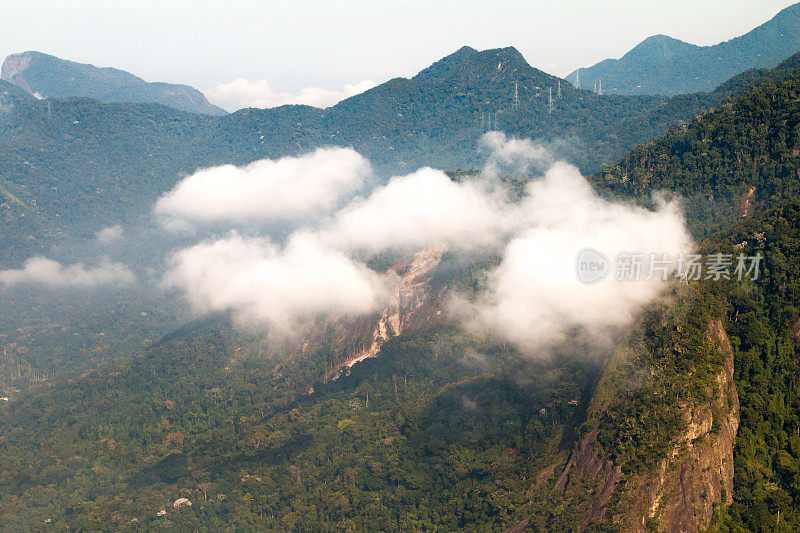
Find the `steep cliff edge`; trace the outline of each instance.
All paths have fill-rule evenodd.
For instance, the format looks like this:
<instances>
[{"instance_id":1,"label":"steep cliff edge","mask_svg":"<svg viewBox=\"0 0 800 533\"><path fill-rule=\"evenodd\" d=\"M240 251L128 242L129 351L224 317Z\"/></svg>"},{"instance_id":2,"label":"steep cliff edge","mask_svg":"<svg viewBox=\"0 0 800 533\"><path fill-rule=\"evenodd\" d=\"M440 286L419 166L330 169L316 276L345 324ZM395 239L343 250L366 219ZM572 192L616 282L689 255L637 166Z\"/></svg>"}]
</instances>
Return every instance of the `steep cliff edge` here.
<instances>
[{"instance_id":1,"label":"steep cliff edge","mask_svg":"<svg viewBox=\"0 0 800 533\"><path fill-rule=\"evenodd\" d=\"M283 343L275 342L271 347L274 354L293 360L302 359L308 365L316 365L317 371L308 372L308 381L298 384L298 392L311 393L321 383L328 383L348 374L353 366L365 360L378 356L384 343L400 335L407 329L416 329L447 321L442 300L447 291L445 284L435 279L445 252L444 247L430 247L394 260L394 264L386 270L387 277L394 279L393 286L383 309L367 315L338 318L322 317L304 324L294 337Z\"/></svg>"},{"instance_id":2,"label":"steep cliff edge","mask_svg":"<svg viewBox=\"0 0 800 533\"><path fill-rule=\"evenodd\" d=\"M739 423L739 401L733 374L734 370L733 351L721 321L712 319L704 336L722 364L718 373L707 382L702 399L682 400L671 406L665 403L662 410L674 412L677 430L671 437L664 453L650 459L650 467L623 469L599 440L603 418L625 380L613 375L622 366L629 367L626 354L618 354L610 361L604 377L599 384L589 414L588 429L574 446L569 458L546 498L551 501L562 500L580 510L577 517L578 529L583 530L594 524L611 524L619 530L635 532L655 530L667 532L702 531L708 528L716 509L732 502L733 486L733 446ZM621 417L614 422L622 425L634 423L630 417Z\"/></svg>"},{"instance_id":3,"label":"steep cliff edge","mask_svg":"<svg viewBox=\"0 0 800 533\"><path fill-rule=\"evenodd\" d=\"M732 503L734 466L733 447L739 424L739 401L734 378L734 365L732 349L721 322L715 321L709 325L709 336L725 356L723 368L707 389L710 400L704 403L687 402L681 406L680 414L685 426L668 455L660 460L656 470L627 480L621 488L619 508L625 510L613 520L629 531L645 531L649 520L660 531L669 532L704 531L709 527L715 508Z\"/></svg>"},{"instance_id":4,"label":"steep cliff edge","mask_svg":"<svg viewBox=\"0 0 800 533\"><path fill-rule=\"evenodd\" d=\"M437 291L432 286L433 279L445 251L444 247L430 247L415 253L410 259L395 266L391 269L399 277L396 287L386 308L381 312L372 330L371 337L363 338L363 326L355 328L351 327L351 331L361 332L361 341L353 344L363 346L362 349L352 354L339 364L335 366L325 379L337 379L341 372L366 359L377 356L384 342L401 334L407 326L419 326L437 316L441 316L440 306L434 304ZM375 321L372 316L369 321Z\"/></svg>"}]
</instances>

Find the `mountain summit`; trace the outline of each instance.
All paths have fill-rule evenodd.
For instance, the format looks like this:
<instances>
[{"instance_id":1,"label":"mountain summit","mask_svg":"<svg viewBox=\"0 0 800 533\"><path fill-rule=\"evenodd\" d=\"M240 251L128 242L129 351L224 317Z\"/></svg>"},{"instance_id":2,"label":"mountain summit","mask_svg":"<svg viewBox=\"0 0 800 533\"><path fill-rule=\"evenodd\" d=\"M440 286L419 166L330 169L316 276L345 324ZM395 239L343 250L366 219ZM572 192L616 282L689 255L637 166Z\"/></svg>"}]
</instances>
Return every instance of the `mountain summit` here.
<instances>
[{"instance_id":1,"label":"mountain summit","mask_svg":"<svg viewBox=\"0 0 800 533\"><path fill-rule=\"evenodd\" d=\"M773 68L800 49L800 4L795 4L784 9L770 20L746 34L713 46L698 46L664 35L654 35L644 40L619 59L606 59L590 67L578 69L566 77L574 85L578 76L581 87L590 88L602 83L603 92L609 94L643 95L648 94L666 96L712 90L726 80L739 73L752 68Z\"/></svg>"},{"instance_id":2,"label":"mountain summit","mask_svg":"<svg viewBox=\"0 0 800 533\"><path fill-rule=\"evenodd\" d=\"M0 71L0 79L10 82L30 94L43 98L87 97L103 102L157 103L180 110L211 115L224 115L225 111L211 104L201 92L186 85L163 83L150 83L128 72L114 68L100 68L93 65L74 62L39 52L30 51L9 55L4 62Z\"/></svg>"},{"instance_id":3,"label":"mountain summit","mask_svg":"<svg viewBox=\"0 0 800 533\"><path fill-rule=\"evenodd\" d=\"M514 47L499 48L479 51L468 46L464 47L434 63L414 76L412 80L421 84L449 85L455 89L462 89L479 84L494 85L525 81L541 86L557 84L560 79L530 66L522 54Z\"/></svg>"}]
</instances>

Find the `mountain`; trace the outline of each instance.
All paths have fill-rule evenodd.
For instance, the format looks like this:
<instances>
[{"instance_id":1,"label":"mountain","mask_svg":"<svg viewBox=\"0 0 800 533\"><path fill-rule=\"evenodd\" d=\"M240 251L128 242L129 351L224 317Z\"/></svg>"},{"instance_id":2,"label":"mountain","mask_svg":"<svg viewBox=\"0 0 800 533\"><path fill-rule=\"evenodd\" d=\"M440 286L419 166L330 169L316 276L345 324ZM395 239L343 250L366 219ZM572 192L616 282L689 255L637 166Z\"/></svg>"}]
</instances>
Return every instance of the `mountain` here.
<instances>
[{"instance_id":1,"label":"mountain","mask_svg":"<svg viewBox=\"0 0 800 533\"><path fill-rule=\"evenodd\" d=\"M342 102L305 121L296 129L294 142L304 146L330 142L353 146L389 172L429 165L452 169L472 167L481 164L475 148L482 134L491 128L546 142L567 138L589 145L588 157L574 162L584 167L594 167L619 156L628 150L609 140L622 120L636 116L643 116L662 105L666 99L651 97L626 97L615 99L602 99L587 91L577 91L566 83L529 65L514 47L480 51L464 47L409 79L398 78ZM247 117L249 126L258 121L265 130L274 116L272 111L256 111ZM235 114L220 122L233 124L244 116ZM552 90L553 108L549 113L549 95ZM519 97L518 105L514 104L515 87ZM608 153L615 148L621 151L617 154ZM582 151L573 150L571 155L575 156Z\"/></svg>"},{"instance_id":2,"label":"mountain","mask_svg":"<svg viewBox=\"0 0 800 533\"><path fill-rule=\"evenodd\" d=\"M30 95L22 89L11 83L4 80L0 79L0 95L4 96L11 95L19 96L24 98L26 97L30 98Z\"/></svg>"},{"instance_id":3,"label":"mountain","mask_svg":"<svg viewBox=\"0 0 800 533\"><path fill-rule=\"evenodd\" d=\"M762 83L753 91L734 99L712 111L674 129L666 136L638 147L620 161L604 168L595 178L599 186L616 194L645 198L658 189L673 190L682 196L696 235L707 236L726 226L730 226L742 218L770 209L777 203L793 198L800 169L799 153L800 111L797 101L800 54L796 55L762 77ZM747 87L755 72L741 75L742 87ZM740 84L736 79L720 87L721 91Z\"/></svg>"},{"instance_id":4,"label":"mountain","mask_svg":"<svg viewBox=\"0 0 800 533\"><path fill-rule=\"evenodd\" d=\"M732 460L692 469L719 474L732 480L733 491L728 506L720 505L715 519L721 530L754 530L771 521L787 530L797 530L800 518L795 512L800 498L796 480L800 474L800 442L794 429L799 427L800 388L797 381L800 322L796 304L799 294L800 267L798 245L800 241L800 120L798 54L781 65L765 83L680 127L660 139L637 148L619 162L609 166L595 176L597 185L612 194L647 202L654 191L669 190L684 198L689 225L701 241L701 251L724 250L731 254L762 255L765 263L756 282L730 285L713 296L724 311L724 327L731 340L737 402L729 401L715 409L723 417L714 434L697 440L701 447L719 441L720 458L726 457L731 424L725 422L735 403L741 404ZM595 450L616 448L611 439L588 446ZM707 486L709 495L720 494L720 484ZM682 479L684 487L691 487L693 475ZM714 381L722 385L730 378L724 376ZM677 466L681 476L688 471ZM708 498L702 507L708 510Z\"/></svg>"},{"instance_id":5,"label":"mountain","mask_svg":"<svg viewBox=\"0 0 800 533\"><path fill-rule=\"evenodd\" d=\"M10 55L6 58L0 71L0 79L12 83L27 92L40 98L54 98L85 97L104 102L124 102L157 103L180 110L211 115L225 115L225 110L211 104L200 91L185 85L162 83L149 83L138 77L125 71L113 68L100 68L93 65L77 63L38 52L29 51Z\"/></svg>"},{"instance_id":6,"label":"mountain","mask_svg":"<svg viewBox=\"0 0 800 533\"><path fill-rule=\"evenodd\" d=\"M447 169L476 168L484 164L477 149L481 135L491 128L550 144L562 156L590 173L619 157L638 144L662 134L670 126L714 106L721 94L685 96L674 100L648 96L602 96L574 89L567 83L530 66L515 48L480 51L465 47L431 65L411 79L397 78L324 110L306 106L286 106L270 109L247 109L219 117L182 112L156 104L108 103L78 98L41 100L11 95L7 112L0 116L0 181L18 200L27 195L35 199L36 213L30 202L6 202L5 214L18 222L0 237L0 262L15 254L19 261L35 250L40 253L56 235L89 235L106 225L116 224L133 216L146 216L154 200L184 175L202 167L294 155L332 144L353 147L366 156L383 177L429 165ZM520 97L515 107L514 88ZM548 110L552 88L552 113Z\"/></svg>"},{"instance_id":7,"label":"mountain","mask_svg":"<svg viewBox=\"0 0 800 533\"><path fill-rule=\"evenodd\" d=\"M752 68L771 68L800 50L800 3L783 9L772 19L744 35L713 46L696 46L665 35L652 36L643 41L619 59L607 59L593 66L574 71L566 78L574 85L579 78L581 88L592 88L601 83L603 93L627 95L672 95L712 90L721 83L739 73Z\"/></svg>"}]
</instances>

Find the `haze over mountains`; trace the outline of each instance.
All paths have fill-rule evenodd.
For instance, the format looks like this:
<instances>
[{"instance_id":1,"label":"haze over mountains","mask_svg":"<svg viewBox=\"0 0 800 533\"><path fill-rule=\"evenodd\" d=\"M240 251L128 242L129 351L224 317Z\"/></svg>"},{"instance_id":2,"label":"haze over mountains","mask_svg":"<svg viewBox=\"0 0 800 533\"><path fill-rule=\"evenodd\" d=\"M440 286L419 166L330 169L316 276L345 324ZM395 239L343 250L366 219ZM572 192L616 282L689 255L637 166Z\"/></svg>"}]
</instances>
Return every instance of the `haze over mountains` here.
<instances>
[{"instance_id":1,"label":"haze over mountains","mask_svg":"<svg viewBox=\"0 0 800 533\"><path fill-rule=\"evenodd\" d=\"M133 213L144 214L157 195L172 187L181 176L198 168L226 163L247 164L255 160L301 154L326 145L352 146L369 159L382 178L428 165L449 169L479 168L485 155L476 150L480 136L492 129L549 143L556 154L591 172L621 156L637 144L716 104L723 93L678 98L673 101L653 96L600 96L588 91L576 90L564 81L531 67L515 48L479 51L465 46L409 79L397 78L324 110L306 106L285 106L269 109L247 109L219 117L181 112L155 104L106 104L86 99L42 100L8 94L5 114L0 115L0 169L3 187L20 199L35 198L36 209L21 219L26 226L2 237L32 246L41 236L66 231L71 235L79 227L88 235L101 228L85 224L89 218L108 226ZM12 201L11 213L33 208L22 199L27 209ZM25 247L8 247L18 252Z\"/></svg>"},{"instance_id":2,"label":"haze over mountains","mask_svg":"<svg viewBox=\"0 0 800 533\"><path fill-rule=\"evenodd\" d=\"M573 84L578 80L581 89L597 91L600 87L605 94L671 96L682 94L710 91L723 82L737 74L751 68L772 68L796 52L800 44L800 3L786 8L770 20L744 35L713 46L698 46L664 35L655 35L646 39L619 59L607 59L595 65L574 71L565 78ZM9 55L0 70L0 79L13 83L29 94L45 98L85 97L105 102L159 103L179 110L212 115L224 115L226 111L210 103L200 91L185 85L158 82L149 83L130 73L114 68L100 68L38 52L31 51ZM265 103L277 97L265 84ZM226 90L234 90L235 81ZM338 91L317 90L334 94Z\"/></svg>"},{"instance_id":3,"label":"haze over mountains","mask_svg":"<svg viewBox=\"0 0 800 533\"><path fill-rule=\"evenodd\" d=\"M103 102L124 102L157 103L180 110L211 115L221 115L227 113L220 108L211 104L200 91L186 85L163 83L149 83L130 73L114 68L101 68L62 59L39 52L30 51L7 56L0 71L0 79L12 83L32 95L42 98L58 98L81 97L90 98Z\"/></svg>"},{"instance_id":4,"label":"haze over mountains","mask_svg":"<svg viewBox=\"0 0 800 533\"><path fill-rule=\"evenodd\" d=\"M619 59L607 59L587 68L579 68L565 78L574 84L578 76L581 88L594 89L600 84L604 94L639 95L661 95L672 96L677 94L710 91L732 76L751 68L772 68L800 49L800 3L784 9L772 19L744 35L713 46L699 46L681 41L665 35L654 35L643 41Z\"/></svg>"},{"instance_id":5,"label":"haze over mountains","mask_svg":"<svg viewBox=\"0 0 800 533\"><path fill-rule=\"evenodd\" d=\"M523 203L489 203L489 223L525 206L525 196L534 191L534 231L520 233L504 256L474 257L434 249L399 257L386 252L369 264L370 275L400 280L398 290L385 307L359 319L312 320L294 349L235 327L219 314L176 328L175 311L165 298L145 298L137 284L103 287L112 299L94 308L72 294L21 282L26 279L45 284L74 276L84 281L94 270L37 263L3 271L3 295L16 306L3 311L0 379L10 400L0 404L0 516L16 530L47 522L68 528L116 529L120 526L293 530L437 530L525 528L558 532L584 525L652 524L665 531L703 530L714 524L751 530L780 514L790 531L800 522L795 481L800 471L796 338L800 212L798 207L800 55L771 72L751 71L724 85L725 104L635 151L591 180L623 201L600 200L572 168L547 161L548 150L492 133L501 154L532 158L548 168L538 179L508 178ZM181 144L186 132L229 120L184 113L154 105L43 101L12 98L11 135L0 138L7 158L2 181L7 228L24 227L28 217L55 209L92 229L130 202L153 207L138 188L158 197L180 181L197 184L216 171L229 178L204 199L234 219L249 198L263 200L247 178L262 168L312 169L301 185L314 182L332 162L320 153L240 170L228 166L182 178L158 176L167 169L163 160L134 157L136 150L174 155L176 175L206 144ZM510 342L483 338L448 314L453 291L480 296L494 278L498 305L510 296L510 312L490 316L532 320L516 330L525 335L575 315L605 323L613 314L592 312L545 276L532 287L529 276L585 222L605 235L639 234L645 243L665 236L662 213L633 205L663 187L691 201L687 222L695 228L723 222L728 233L714 236L704 247L765 255L765 278L740 286L733 280L699 280L669 285L667 298L647 306L613 346L585 345L571 338L549 358L533 358ZM331 277L324 256L301 253L314 243L306 226L287 254L276 245L222 230L174 257L187 290L202 285L215 310L232 305L231 295L269 315L297 298L326 303L351 294L318 285ZM468 231L487 221L477 176L426 170L401 176L338 213L357 222L344 226L384 248L415 234L414 247L442 231ZM423 82L468 90L491 73L505 86L501 65L514 55L465 49L460 56L486 55L490 71L471 61L443 61L420 76ZM400 196L386 204L387 193L435 175L439 194ZM61 137L74 137L59 160L25 159L52 150ZM142 271L163 268L158 253L137 258ZM305 282L279 292L269 283L299 274ZM367 170L355 152L341 148L359 175ZM197 218L216 215L195 201L187 202ZM616 293L593 303L607 310L619 304ZM96 167L128 168L116 181ZM119 235L118 249L136 247L135 238ZM245 188L232 204L224 186ZM540 322L543 299L556 313ZM595 100L637 101L630 98L592 95ZM682 226L683 218L670 208L667 219ZM561 267L559 281L573 281L570 269ZM29 238L13 245L30 254ZM30 184L23 189L8 189L15 180ZM167 204L184 196L176 187ZM258 290L241 280L259 278ZM99 123L101 113L118 117Z\"/></svg>"}]
</instances>

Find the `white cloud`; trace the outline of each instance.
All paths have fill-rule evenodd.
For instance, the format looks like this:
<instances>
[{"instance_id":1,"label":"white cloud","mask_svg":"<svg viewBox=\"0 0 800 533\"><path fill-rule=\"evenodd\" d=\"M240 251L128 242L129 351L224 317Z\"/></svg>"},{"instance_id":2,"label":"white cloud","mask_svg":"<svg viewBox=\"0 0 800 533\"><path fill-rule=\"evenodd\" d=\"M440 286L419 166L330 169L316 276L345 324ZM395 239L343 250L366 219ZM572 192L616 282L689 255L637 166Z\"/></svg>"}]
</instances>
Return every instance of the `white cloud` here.
<instances>
[{"instance_id":1,"label":"white cloud","mask_svg":"<svg viewBox=\"0 0 800 533\"><path fill-rule=\"evenodd\" d=\"M338 90L331 90L318 87L307 87L297 93L277 92L273 91L268 82L264 80L251 81L239 78L229 83L224 83L205 92L208 99L213 103L231 112L244 108L270 108L288 104L299 105L307 105L322 108L330 107L342 100L361 93L377 85L373 80L367 80L352 84L347 84Z\"/></svg>"},{"instance_id":2,"label":"white cloud","mask_svg":"<svg viewBox=\"0 0 800 533\"><path fill-rule=\"evenodd\" d=\"M96 240L101 244L106 245L110 244L122 239L123 235L123 228L119 225L112 225L104 228L95 233Z\"/></svg>"},{"instance_id":3,"label":"white cloud","mask_svg":"<svg viewBox=\"0 0 800 533\"><path fill-rule=\"evenodd\" d=\"M346 315L361 315L374 311L385 301L387 293L384 277L353 261L343 253L325 246L312 234L294 234L283 250L266 239L246 239L236 234L227 237L214 242L202 243L178 252L172 257L172 268L165 280L167 285L184 291L196 311L234 311L241 321L267 323L275 333L291 334L298 321L321 314Z\"/></svg>"},{"instance_id":4,"label":"white cloud","mask_svg":"<svg viewBox=\"0 0 800 533\"><path fill-rule=\"evenodd\" d=\"M481 147L489 151L489 155L485 164L483 171L485 175L494 177L504 171L513 175L527 175L533 169L543 169L553 164L554 162L551 150L541 144L535 143L529 139L509 138L503 132L494 131L484 134L480 141Z\"/></svg>"},{"instance_id":5,"label":"white cloud","mask_svg":"<svg viewBox=\"0 0 800 533\"><path fill-rule=\"evenodd\" d=\"M576 168L563 163L555 164L541 179L530 183L528 196L521 206L525 222L504 250L502 263L490 275L489 288L474 305L457 298L456 313L471 319L473 327L494 333L532 351L544 349L565 339L571 328L579 328L595 336L607 336L609 328L625 326L648 303L656 299L667 283L656 276L647 281L649 265L643 265L640 281L617 281L612 273L607 278L592 284L581 283L577 275L576 266L579 253L586 248L596 250L612 261L620 253L668 254L669 259L690 251L692 243L677 204L663 204L655 211L606 201L598 197Z\"/></svg>"},{"instance_id":6,"label":"white cloud","mask_svg":"<svg viewBox=\"0 0 800 533\"><path fill-rule=\"evenodd\" d=\"M351 148L321 148L300 157L286 157L275 160L258 160L242 168L229 165L203 169L184 179L157 201L155 208L156 215L202 222L262 220L286 220L328 212L344 196L360 188L371 171L368 161Z\"/></svg>"},{"instance_id":7,"label":"white cloud","mask_svg":"<svg viewBox=\"0 0 800 533\"><path fill-rule=\"evenodd\" d=\"M398 177L340 208L339 188L349 191L362 182L369 165L354 152L334 149L304 158L289 158L258 168L223 167L188 178L160 201L157 210L192 218L228 219L295 215L312 216L321 210L330 215L324 227L294 232L281 247L265 239L244 239L236 234L176 252L166 282L184 292L197 310L234 311L241 319L269 324L276 331L292 331L297 322L316 315L363 315L385 305L387 285L393 281L370 270L360 258L362 252L378 253L394 249L409 251L442 245L466 254L496 252L502 257L500 265L489 273L487 289L470 302L456 294L452 306L455 316L480 332L491 332L535 353L565 339L576 328L605 338L608 328L626 326L646 304L656 299L667 284L659 279L619 282L612 277L589 285L579 281L575 265L580 251L590 247L612 260L621 252L667 254L671 257L690 251L692 244L678 205L664 203L655 211L602 199L574 166L553 161L549 151L531 142L493 133L482 140L491 151L484 176L456 183L440 170L426 168ZM495 174L511 169L520 172L539 171L539 177L530 181L522 200L511 201Z\"/></svg>"},{"instance_id":8,"label":"white cloud","mask_svg":"<svg viewBox=\"0 0 800 533\"><path fill-rule=\"evenodd\" d=\"M84 287L100 285L121 284L133 282L136 276L124 265L104 260L97 267L87 267L82 264L77 264L67 267L55 261L41 257L36 257L28 260L22 269L0 270L0 285L9 286L24 284L36 284L54 287Z\"/></svg>"},{"instance_id":9,"label":"white cloud","mask_svg":"<svg viewBox=\"0 0 800 533\"><path fill-rule=\"evenodd\" d=\"M368 198L355 201L339 212L331 228L327 233L327 238L341 247L379 252L388 249L420 249L434 245L449 245L455 247L472 248L476 246L490 246L496 243L507 223L506 204L489 193L481 182L454 182L444 172L429 168L423 168L411 174L392 178L387 185L376 190Z\"/></svg>"}]
</instances>

